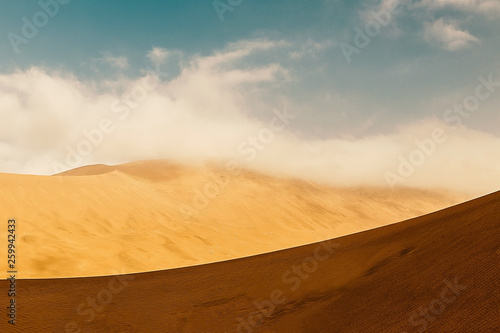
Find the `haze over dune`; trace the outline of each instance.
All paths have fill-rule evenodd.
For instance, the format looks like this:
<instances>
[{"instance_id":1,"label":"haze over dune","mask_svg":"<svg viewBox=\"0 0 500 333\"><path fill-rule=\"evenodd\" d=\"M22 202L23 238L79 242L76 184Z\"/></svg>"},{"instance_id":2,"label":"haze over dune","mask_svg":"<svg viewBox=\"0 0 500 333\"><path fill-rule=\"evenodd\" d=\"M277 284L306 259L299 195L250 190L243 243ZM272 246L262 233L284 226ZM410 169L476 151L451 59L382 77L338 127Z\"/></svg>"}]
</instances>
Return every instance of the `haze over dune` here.
<instances>
[{"instance_id":1,"label":"haze over dune","mask_svg":"<svg viewBox=\"0 0 500 333\"><path fill-rule=\"evenodd\" d=\"M500 232L500 191L481 198L422 217L324 242L252 257L193 267L115 277L33 280L18 280L18 324L13 332L106 332L229 333L358 332L411 333L419 331L457 333L471 332L486 333L500 332L499 300L500 296L500 247L497 236ZM5 304L6 293L0 293L0 301ZM7 282L1 281L2 288L7 289ZM5 321L0 321L0 329L7 325ZM273 298L279 302L269 304Z\"/></svg>"},{"instance_id":2,"label":"haze over dune","mask_svg":"<svg viewBox=\"0 0 500 333\"><path fill-rule=\"evenodd\" d=\"M336 237L392 223L438 210L469 199L468 195L442 191L405 188L393 190L372 187L358 188L335 188L297 179L277 178L244 170L236 174L216 165L190 166L176 164L166 161L144 161L115 166L96 165L80 168L54 176L43 176L0 174L0 207L18 220L19 278L44 278L104 275L148 271L200 264L264 253ZM1 230L0 237L5 237L5 230Z\"/></svg>"},{"instance_id":3,"label":"haze over dune","mask_svg":"<svg viewBox=\"0 0 500 333\"><path fill-rule=\"evenodd\" d=\"M480 82L475 78L449 100L440 95L432 98L424 105L417 101L419 114L425 110L434 110L431 115L411 121L393 122L399 115L407 113L406 107L388 112L386 105L376 107L363 96L339 94L329 88L324 92L328 105L322 105L325 98L302 99L271 92L276 85L286 84L282 77L294 76L295 64L283 69L281 59L255 66L241 66L246 61L269 51L282 49L284 42L263 39L241 41L207 56L197 56L183 60L178 77L168 79L157 73L148 72L138 77L122 76L104 81L88 82L68 73L37 67L0 76L0 141L0 168L2 172L48 175L92 164L118 164L134 160L167 159L181 163L234 159L247 168L259 172L309 180L336 186L385 186L393 184L423 188L439 187L453 191L472 191L476 197L496 190L500 175L500 135L467 126L478 117L490 124L496 121L498 103L493 102L500 94L492 92L489 100L481 102L481 109L472 115L447 117L450 106L468 96ZM135 91L148 87L155 81L155 89L149 90L139 99L126 100ZM482 79L497 82L492 89L500 86L497 77L484 73ZM343 128L350 121L355 128ZM376 76L377 86L383 76Z\"/></svg>"}]
</instances>

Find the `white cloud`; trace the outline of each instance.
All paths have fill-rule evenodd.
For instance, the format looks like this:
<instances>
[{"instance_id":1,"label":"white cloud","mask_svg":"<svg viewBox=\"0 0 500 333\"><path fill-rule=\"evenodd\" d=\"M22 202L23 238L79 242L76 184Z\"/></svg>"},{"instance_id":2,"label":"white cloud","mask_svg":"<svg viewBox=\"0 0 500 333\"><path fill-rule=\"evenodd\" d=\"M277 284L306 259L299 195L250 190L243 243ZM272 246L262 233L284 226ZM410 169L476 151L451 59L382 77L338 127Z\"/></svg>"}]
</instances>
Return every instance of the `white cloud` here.
<instances>
[{"instance_id":1,"label":"white cloud","mask_svg":"<svg viewBox=\"0 0 500 333\"><path fill-rule=\"evenodd\" d=\"M445 21L442 17L434 22L427 22L424 27L424 38L427 42L436 43L442 48L450 51L454 51L471 47L472 43L480 41L475 36L471 35L468 31L460 29L455 21Z\"/></svg>"},{"instance_id":2,"label":"white cloud","mask_svg":"<svg viewBox=\"0 0 500 333\"><path fill-rule=\"evenodd\" d=\"M441 10L446 9L457 10L469 14L477 14L484 17L495 18L500 14L500 1L496 0L422 0L414 2L403 0L384 0L374 1L360 11L359 15L363 23L373 21L376 14L387 11L387 8L397 8L396 14L390 15L390 24L386 27L387 31L386 35L395 38L399 37L403 34L403 30L397 26L394 17L403 13L409 15L423 23L423 30L422 37L428 42L435 43L439 43L442 48L453 51L471 47L471 43L479 41L477 37L465 30L459 28L459 23L457 19L453 20L449 18L450 13L446 14Z\"/></svg>"},{"instance_id":3,"label":"white cloud","mask_svg":"<svg viewBox=\"0 0 500 333\"><path fill-rule=\"evenodd\" d=\"M165 49L157 47L154 47L153 49L148 52L147 56L154 65L161 65L167 58L171 53L171 52Z\"/></svg>"},{"instance_id":4,"label":"white cloud","mask_svg":"<svg viewBox=\"0 0 500 333\"><path fill-rule=\"evenodd\" d=\"M228 63L242 59L251 54L256 52L269 50L272 49L289 45L289 44L283 41L272 41L260 39L256 40L247 40L231 43L223 50L208 56L196 56L193 63L201 69L206 70L215 69Z\"/></svg>"}]
</instances>

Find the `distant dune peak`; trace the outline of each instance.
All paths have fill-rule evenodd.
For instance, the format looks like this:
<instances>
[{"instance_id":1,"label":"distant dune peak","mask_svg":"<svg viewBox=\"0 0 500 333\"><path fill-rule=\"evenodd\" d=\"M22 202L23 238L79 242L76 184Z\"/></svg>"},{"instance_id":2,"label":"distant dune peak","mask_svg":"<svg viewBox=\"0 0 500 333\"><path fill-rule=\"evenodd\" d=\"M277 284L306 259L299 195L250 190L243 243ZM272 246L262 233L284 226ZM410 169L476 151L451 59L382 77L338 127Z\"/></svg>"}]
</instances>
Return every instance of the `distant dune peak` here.
<instances>
[{"instance_id":1,"label":"distant dune peak","mask_svg":"<svg viewBox=\"0 0 500 333\"><path fill-rule=\"evenodd\" d=\"M93 165L90 165L72 169L55 175L60 176L82 176L97 175L104 174L112 172L117 169L113 166L111 166L103 164L97 164Z\"/></svg>"}]
</instances>

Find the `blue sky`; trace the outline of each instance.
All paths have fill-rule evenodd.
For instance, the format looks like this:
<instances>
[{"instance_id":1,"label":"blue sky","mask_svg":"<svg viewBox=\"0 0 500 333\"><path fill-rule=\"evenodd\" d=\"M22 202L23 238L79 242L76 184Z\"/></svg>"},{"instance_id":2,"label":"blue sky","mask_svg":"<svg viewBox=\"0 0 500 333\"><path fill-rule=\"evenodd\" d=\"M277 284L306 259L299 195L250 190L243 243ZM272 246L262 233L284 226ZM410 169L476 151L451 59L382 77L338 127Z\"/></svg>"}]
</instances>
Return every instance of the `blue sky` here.
<instances>
[{"instance_id":1,"label":"blue sky","mask_svg":"<svg viewBox=\"0 0 500 333\"><path fill-rule=\"evenodd\" d=\"M320 2L312 5L307 1L296 1L291 5L285 1L277 1L270 3L264 1L244 2L231 12L225 13L223 23L219 18L211 1L89 1L72 0L66 5L61 5L60 11L43 30L33 43L23 48L22 57L18 58L11 52L2 52L2 60L10 65L26 65L41 63L58 66L62 64L72 69L76 69L90 58L98 56L101 51L109 51L115 54L125 54L140 65L145 52L155 46L171 49L179 49L188 53L205 53L221 48L228 42L260 36L267 36L270 31L279 37L305 35L308 29L323 31L315 19L321 12ZM3 28L15 32L21 30L21 16L29 16L41 9L36 0L2 3L2 16ZM1 49L8 49L9 42L5 38Z\"/></svg>"},{"instance_id":2,"label":"blue sky","mask_svg":"<svg viewBox=\"0 0 500 333\"><path fill-rule=\"evenodd\" d=\"M161 85L144 104L160 113L169 102L175 103L175 113L196 115L199 125L212 134L214 128L223 128L225 120L218 122L202 118L210 112L212 119L239 119L242 132L249 123L265 123L272 109L287 107L300 116L287 129L287 135L309 147L339 141L355 144L377 138L410 133L408 129L443 121L443 113L475 91L479 76L500 82L500 2L493 0L346 1L334 0L310 1L303 0L249 1L151 1L43 0L38 1L5 1L0 4L0 73L2 77L0 89L4 102L0 111L5 120L20 124L33 131L21 139L16 132L4 133L0 139L4 152L2 170L8 172L51 173L47 161L64 159L64 145L77 145L82 130L89 127L108 112L110 108L98 105L121 98L154 68L162 68ZM500 136L500 92L491 94L469 118L462 117L461 127L479 137L490 136L495 140ZM108 158L107 151L124 141L118 131L80 163L113 162L149 157L182 158L163 146L148 153L134 153ZM55 112L61 105L61 93L56 89L80 91L78 110ZM157 115L129 121L125 127L140 132L159 120ZM206 158L228 158L230 148L219 149L206 147ZM56 138L43 141L46 145L34 142L40 131L59 133L61 145ZM33 36L23 36L23 26L37 22L39 26ZM163 137L153 131L149 135L152 141L169 140L174 142L181 137ZM397 167L397 156L411 150L411 145L394 150L392 159ZM359 31L369 38L368 46L356 44ZM214 4L231 9L219 15ZM24 150L32 158L20 157L12 153ZM345 57L345 45L358 50ZM37 116L46 119L47 124L39 128ZM262 168L275 165L263 157ZM45 3L51 12L57 6L57 14L44 13ZM388 14L386 24L376 19ZM149 105L157 95L159 106ZM43 90L52 84L54 91ZM25 42L13 46L19 38ZM217 58L215 65L209 61Z\"/></svg>"}]
</instances>

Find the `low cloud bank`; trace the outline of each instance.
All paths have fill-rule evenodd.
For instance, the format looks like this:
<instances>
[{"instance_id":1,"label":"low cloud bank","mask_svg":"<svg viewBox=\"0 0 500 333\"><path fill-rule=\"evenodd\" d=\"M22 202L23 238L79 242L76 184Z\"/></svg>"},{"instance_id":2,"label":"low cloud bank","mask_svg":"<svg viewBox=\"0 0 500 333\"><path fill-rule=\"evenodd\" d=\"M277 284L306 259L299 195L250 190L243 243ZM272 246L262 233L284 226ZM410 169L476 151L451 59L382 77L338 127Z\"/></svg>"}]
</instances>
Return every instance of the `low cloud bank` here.
<instances>
[{"instance_id":1,"label":"low cloud bank","mask_svg":"<svg viewBox=\"0 0 500 333\"><path fill-rule=\"evenodd\" d=\"M295 131L293 125L315 115L302 112L285 96L269 96L268 88L294 79L290 70L277 63L251 66L240 64L248 55L278 47L280 43L264 41L250 41L233 44L223 51L207 56L194 56L183 60L179 76L166 80L160 66L168 57L169 51L156 49L151 53L157 70L146 72L139 78L123 78L106 82L84 82L69 73L55 72L37 67L0 76L0 172L51 174L84 165L99 163L113 164L136 160L166 158L184 163L235 160L245 167L277 175L298 177L341 186L379 185L384 186L397 186L401 185L467 191L479 194L498 190L500 186L500 138L468 128L463 113L456 112L440 118L427 118L415 123L402 125L396 131L380 135L349 139L340 138L314 139L314 133L307 133L307 138Z\"/></svg>"}]
</instances>

